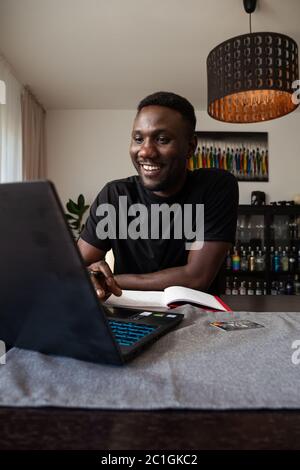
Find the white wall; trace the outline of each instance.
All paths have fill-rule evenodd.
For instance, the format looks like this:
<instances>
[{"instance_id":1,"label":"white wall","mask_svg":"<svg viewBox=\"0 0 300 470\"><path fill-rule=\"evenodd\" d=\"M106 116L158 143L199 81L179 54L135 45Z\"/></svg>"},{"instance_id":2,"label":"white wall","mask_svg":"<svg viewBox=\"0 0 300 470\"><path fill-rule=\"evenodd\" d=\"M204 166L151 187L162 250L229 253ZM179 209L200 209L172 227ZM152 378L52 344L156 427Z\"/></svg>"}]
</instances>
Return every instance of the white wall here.
<instances>
[{"instance_id":1,"label":"white wall","mask_svg":"<svg viewBox=\"0 0 300 470\"><path fill-rule=\"evenodd\" d=\"M81 191L86 197L90 203L101 188L107 181L128 176L135 173L128 154L130 136L135 110L62 110L60 111L48 111L47 118L47 144L48 176L55 184L63 201L70 197L75 199ZM289 200L296 194L300 192L300 112L295 112L285 117L264 123L243 125L233 125L220 123L212 119L203 111L198 111L197 116L198 123L197 130L206 131L269 131L269 183L239 183L240 191L240 204L250 203L250 195L252 190L261 190L267 193L267 201L284 199Z\"/></svg>"}]
</instances>

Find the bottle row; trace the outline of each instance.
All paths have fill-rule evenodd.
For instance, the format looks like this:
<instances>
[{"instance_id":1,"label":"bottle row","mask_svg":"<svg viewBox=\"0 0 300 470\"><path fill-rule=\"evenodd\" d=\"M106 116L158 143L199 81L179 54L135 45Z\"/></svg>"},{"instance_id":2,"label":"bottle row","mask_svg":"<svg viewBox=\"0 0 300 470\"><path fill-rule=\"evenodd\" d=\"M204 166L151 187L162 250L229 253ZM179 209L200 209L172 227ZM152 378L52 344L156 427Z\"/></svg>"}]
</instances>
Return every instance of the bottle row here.
<instances>
[{"instance_id":1,"label":"bottle row","mask_svg":"<svg viewBox=\"0 0 300 470\"><path fill-rule=\"evenodd\" d=\"M262 281L239 281L235 277L231 282L230 278L226 278L226 285L225 294L228 295L267 295L267 283Z\"/></svg>"},{"instance_id":2,"label":"bottle row","mask_svg":"<svg viewBox=\"0 0 300 470\"><path fill-rule=\"evenodd\" d=\"M225 295L267 295L267 282L263 281L244 281L246 280L239 281L235 276L232 281L228 276L226 279L226 284ZM299 277L297 274L292 278L290 278L285 281L272 281L271 285L270 294L273 295L300 295L300 282Z\"/></svg>"},{"instance_id":3,"label":"bottle row","mask_svg":"<svg viewBox=\"0 0 300 470\"><path fill-rule=\"evenodd\" d=\"M269 235L269 239L275 243L275 240L290 240L295 241L299 239L300 235L300 216L281 216L275 215L269 228L270 232ZM250 216L243 215L239 215L237 223L237 229L236 236L237 240L241 240L242 243L251 243L251 240L264 239L265 227L264 216L254 214Z\"/></svg>"},{"instance_id":4,"label":"bottle row","mask_svg":"<svg viewBox=\"0 0 300 470\"><path fill-rule=\"evenodd\" d=\"M228 250L226 258L226 270L236 272L242 271L243 272L265 271L266 267L266 247L253 249L250 245L247 249L242 246L240 248L234 247L232 251ZM300 272L300 248L298 251L294 245L290 249L287 245L284 249L280 246L276 249L271 245L269 254L270 268L272 272L280 272L291 273Z\"/></svg>"}]
</instances>

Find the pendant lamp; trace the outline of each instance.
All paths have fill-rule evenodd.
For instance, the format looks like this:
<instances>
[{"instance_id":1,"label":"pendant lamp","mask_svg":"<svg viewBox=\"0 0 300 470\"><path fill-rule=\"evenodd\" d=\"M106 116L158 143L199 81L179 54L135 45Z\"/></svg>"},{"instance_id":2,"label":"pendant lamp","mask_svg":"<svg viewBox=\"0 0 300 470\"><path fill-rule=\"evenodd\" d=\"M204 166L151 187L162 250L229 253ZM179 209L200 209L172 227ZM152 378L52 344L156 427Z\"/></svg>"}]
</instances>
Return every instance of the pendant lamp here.
<instances>
[{"instance_id":1,"label":"pendant lamp","mask_svg":"<svg viewBox=\"0 0 300 470\"><path fill-rule=\"evenodd\" d=\"M293 102L292 95L294 93L293 82L299 78L298 61L298 50L297 43L291 38L283 34L271 32L264 32L252 33L251 22L251 15L256 9L256 0L243 0L245 10L249 15L250 33L229 39L220 44L211 51L207 58L208 104L208 113L212 118L229 123L250 123L271 120L285 115L296 109L298 104Z\"/></svg>"}]
</instances>

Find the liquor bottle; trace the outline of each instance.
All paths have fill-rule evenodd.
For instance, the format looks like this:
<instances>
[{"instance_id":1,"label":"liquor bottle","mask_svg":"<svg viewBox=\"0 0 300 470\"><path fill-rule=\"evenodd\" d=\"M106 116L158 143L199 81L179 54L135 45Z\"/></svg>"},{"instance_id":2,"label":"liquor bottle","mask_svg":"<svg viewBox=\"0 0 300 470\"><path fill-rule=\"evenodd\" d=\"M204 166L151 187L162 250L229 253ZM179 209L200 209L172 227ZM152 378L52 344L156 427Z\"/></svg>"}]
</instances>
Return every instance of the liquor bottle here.
<instances>
[{"instance_id":1,"label":"liquor bottle","mask_svg":"<svg viewBox=\"0 0 300 470\"><path fill-rule=\"evenodd\" d=\"M232 257L232 270L235 271L239 271L240 269L240 257L237 249L235 247L234 252L234 253Z\"/></svg>"},{"instance_id":2,"label":"liquor bottle","mask_svg":"<svg viewBox=\"0 0 300 470\"><path fill-rule=\"evenodd\" d=\"M271 271L274 271L274 246L271 246L270 249L270 263Z\"/></svg>"},{"instance_id":3,"label":"liquor bottle","mask_svg":"<svg viewBox=\"0 0 300 470\"><path fill-rule=\"evenodd\" d=\"M263 294L260 282L258 280L256 283L255 295L261 295Z\"/></svg>"},{"instance_id":4,"label":"liquor bottle","mask_svg":"<svg viewBox=\"0 0 300 470\"><path fill-rule=\"evenodd\" d=\"M289 272L293 274L296 270L296 250L295 246L293 246L290 252L288 263L289 265Z\"/></svg>"},{"instance_id":5,"label":"liquor bottle","mask_svg":"<svg viewBox=\"0 0 300 470\"><path fill-rule=\"evenodd\" d=\"M267 282L264 282L263 285L263 295L267 295Z\"/></svg>"},{"instance_id":6,"label":"liquor bottle","mask_svg":"<svg viewBox=\"0 0 300 470\"><path fill-rule=\"evenodd\" d=\"M239 293L241 295L246 295L247 293L246 285L246 281L242 281L240 286Z\"/></svg>"},{"instance_id":7,"label":"liquor bottle","mask_svg":"<svg viewBox=\"0 0 300 470\"><path fill-rule=\"evenodd\" d=\"M281 258L281 271L284 272L288 272L289 268L289 259L287 255L285 250L283 250Z\"/></svg>"},{"instance_id":8,"label":"liquor bottle","mask_svg":"<svg viewBox=\"0 0 300 470\"><path fill-rule=\"evenodd\" d=\"M253 272L255 269L255 260L254 251L251 251L251 252L248 263L248 268L250 272Z\"/></svg>"},{"instance_id":9,"label":"liquor bottle","mask_svg":"<svg viewBox=\"0 0 300 470\"><path fill-rule=\"evenodd\" d=\"M288 279L285 286L285 294L288 295L292 295L294 290L293 281L292 283L291 279Z\"/></svg>"},{"instance_id":10,"label":"liquor bottle","mask_svg":"<svg viewBox=\"0 0 300 470\"><path fill-rule=\"evenodd\" d=\"M227 295L231 295L232 292L231 287L231 283L228 277L226 281L226 285L225 294Z\"/></svg>"},{"instance_id":11,"label":"liquor bottle","mask_svg":"<svg viewBox=\"0 0 300 470\"><path fill-rule=\"evenodd\" d=\"M297 263L297 270L300 271L300 249L298 250Z\"/></svg>"},{"instance_id":12,"label":"liquor bottle","mask_svg":"<svg viewBox=\"0 0 300 470\"><path fill-rule=\"evenodd\" d=\"M245 249L242 253L241 259L240 262L240 267L241 271L245 272L248 271L248 260Z\"/></svg>"},{"instance_id":13,"label":"liquor bottle","mask_svg":"<svg viewBox=\"0 0 300 470\"><path fill-rule=\"evenodd\" d=\"M278 295L278 292L277 285L276 281L273 281L271 285L271 295Z\"/></svg>"},{"instance_id":14,"label":"liquor bottle","mask_svg":"<svg viewBox=\"0 0 300 470\"><path fill-rule=\"evenodd\" d=\"M258 254L255 259L255 270L260 271L264 271L265 269L265 257L262 253L259 249Z\"/></svg>"},{"instance_id":15,"label":"liquor bottle","mask_svg":"<svg viewBox=\"0 0 300 470\"><path fill-rule=\"evenodd\" d=\"M226 262L226 270L229 271L231 270L232 264L232 259L231 255L230 250L227 251Z\"/></svg>"},{"instance_id":16,"label":"liquor bottle","mask_svg":"<svg viewBox=\"0 0 300 470\"><path fill-rule=\"evenodd\" d=\"M277 250L275 250L275 252L273 260L273 271L276 272L280 272L281 267L280 258L279 254Z\"/></svg>"},{"instance_id":17,"label":"liquor bottle","mask_svg":"<svg viewBox=\"0 0 300 470\"><path fill-rule=\"evenodd\" d=\"M237 295L239 294L238 283L237 278L234 278L232 290L232 295Z\"/></svg>"},{"instance_id":18,"label":"liquor bottle","mask_svg":"<svg viewBox=\"0 0 300 470\"><path fill-rule=\"evenodd\" d=\"M300 285L299 276L297 273L294 278L294 294L296 295L300 295Z\"/></svg>"},{"instance_id":19,"label":"liquor bottle","mask_svg":"<svg viewBox=\"0 0 300 470\"><path fill-rule=\"evenodd\" d=\"M252 286L252 282L250 281L249 280L248 285L247 295L254 295L254 290Z\"/></svg>"},{"instance_id":20,"label":"liquor bottle","mask_svg":"<svg viewBox=\"0 0 300 470\"><path fill-rule=\"evenodd\" d=\"M280 280L279 285L278 291L279 295L285 295L285 287L283 281L281 281Z\"/></svg>"}]
</instances>

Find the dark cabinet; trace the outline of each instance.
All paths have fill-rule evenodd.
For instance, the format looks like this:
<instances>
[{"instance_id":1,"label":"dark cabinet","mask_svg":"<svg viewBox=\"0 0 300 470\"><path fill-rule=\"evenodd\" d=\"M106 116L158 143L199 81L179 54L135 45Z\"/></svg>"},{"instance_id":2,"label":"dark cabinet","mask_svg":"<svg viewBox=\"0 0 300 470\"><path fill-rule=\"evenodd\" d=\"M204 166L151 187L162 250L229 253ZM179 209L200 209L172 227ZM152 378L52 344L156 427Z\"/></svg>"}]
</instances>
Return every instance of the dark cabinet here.
<instances>
[{"instance_id":1,"label":"dark cabinet","mask_svg":"<svg viewBox=\"0 0 300 470\"><path fill-rule=\"evenodd\" d=\"M225 272L225 282L223 286L223 292L228 294L243 295L260 295L264 294L281 295L300 295L300 206L256 206L240 205L239 210L235 246L227 255L224 268Z\"/></svg>"}]
</instances>

